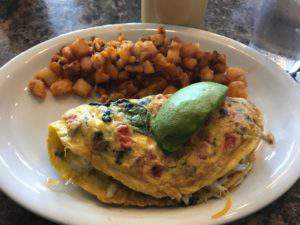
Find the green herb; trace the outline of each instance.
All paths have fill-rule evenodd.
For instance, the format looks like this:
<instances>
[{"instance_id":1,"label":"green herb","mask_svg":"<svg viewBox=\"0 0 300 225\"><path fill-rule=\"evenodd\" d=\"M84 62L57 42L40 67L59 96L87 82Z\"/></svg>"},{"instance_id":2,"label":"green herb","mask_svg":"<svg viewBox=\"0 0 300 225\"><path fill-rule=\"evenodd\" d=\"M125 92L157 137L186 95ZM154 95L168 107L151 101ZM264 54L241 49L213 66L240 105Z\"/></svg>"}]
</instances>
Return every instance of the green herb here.
<instances>
[{"instance_id":1,"label":"green herb","mask_svg":"<svg viewBox=\"0 0 300 225\"><path fill-rule=\"evenodd\" d=\"M105 122L111 122L112 121L111 114L111 110L109 109L107 110L106 110L104 114L102 116L102 120Z\"/></svg>"},{"instance_id":2,"label":"green herb","mask_svg":"<svg viewBox=\"0 0 300 225\"><path fill-rule=\"evenodd\" d=\"M134 104L130 103L125 106L122 111L125 113L125 118L129 121L132 126L137 128L137 132L138 131L143 134L147 134L149 133L150 119L150 114L148 110L143 106L142 105Z\"/></svg>"}]
</instances>

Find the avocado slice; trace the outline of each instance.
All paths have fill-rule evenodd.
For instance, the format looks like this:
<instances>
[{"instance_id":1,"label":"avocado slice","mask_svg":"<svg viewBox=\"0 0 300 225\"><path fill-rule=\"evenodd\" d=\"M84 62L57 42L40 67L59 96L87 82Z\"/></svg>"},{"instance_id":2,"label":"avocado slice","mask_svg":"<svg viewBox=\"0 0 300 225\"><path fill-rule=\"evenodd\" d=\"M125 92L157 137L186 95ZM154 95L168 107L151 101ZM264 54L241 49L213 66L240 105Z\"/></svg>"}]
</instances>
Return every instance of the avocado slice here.
<instances>
[{"instance_id":1,"label":"avocado slice","mask_svg":"<svg viewBox=\"0 0 300 225\"><path fill-rule=\"evenodd\" d=\"M178 91L170 97L167 101L160 109L155 117L151 121L151 131L155 139L165 154L171 153L180 149L184 143L186 143L195 132L202 127L207 118L215 111L224 100L228 89L227 86L212 82L199 82L188 86Z\"/></svg>"}]
</instances>

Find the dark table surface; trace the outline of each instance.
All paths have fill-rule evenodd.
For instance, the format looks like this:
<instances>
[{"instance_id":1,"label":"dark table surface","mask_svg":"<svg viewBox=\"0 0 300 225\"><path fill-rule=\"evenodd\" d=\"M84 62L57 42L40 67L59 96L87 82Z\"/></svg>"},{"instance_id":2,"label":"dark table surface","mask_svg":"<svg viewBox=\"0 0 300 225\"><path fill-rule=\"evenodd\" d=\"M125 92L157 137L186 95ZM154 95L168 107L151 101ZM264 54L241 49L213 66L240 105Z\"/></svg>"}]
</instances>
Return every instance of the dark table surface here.
<instances>
[{"instance_id":1,"label":"dark table surface","mask_svg":"<svg viewBox=\"0 0 300 225\"><path fill-rule=\"evenodd\" d=\"M0 66L23 51L43 41L64 33L75 30L99 25L117 23L136 22L140 22L140 0L30 0L14 1L18 2L4 12L0 5L0 40ZM205 29L234 39L246 44L248 44L253 28L255 13L260 7L260 0L209 0L205 22ZM256 213L237 221L231 224L262 225L286 225L284 224L296 225L300 225L300 179L299 181L285 194L273 203ZM0 225L39 225L37 224L49 225L54 223L46 220L34 214L23 208L0 192Z\"/></svg>"}]
</instances>

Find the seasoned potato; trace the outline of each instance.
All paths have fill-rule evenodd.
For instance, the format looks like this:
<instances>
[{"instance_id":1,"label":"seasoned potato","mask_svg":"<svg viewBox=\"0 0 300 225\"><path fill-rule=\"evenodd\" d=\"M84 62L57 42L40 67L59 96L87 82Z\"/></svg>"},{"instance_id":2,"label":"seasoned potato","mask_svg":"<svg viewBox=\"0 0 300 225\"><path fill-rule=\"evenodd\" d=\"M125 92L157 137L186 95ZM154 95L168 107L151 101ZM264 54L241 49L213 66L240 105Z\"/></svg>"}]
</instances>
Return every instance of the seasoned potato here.
<instances>
[{"instance_id":1,"label":"seasoned potato","mask_svg":"<svg viewBox=\"0 0 300 225\"><path fill-rule=\"evenodd\" d=\"M102 71L103 70L97 70L95 73L95 82L98 84L100 84L108 82L110 80L110 76Z\"/></svg>"},{"instance_id":2,"label":"seasoned potato","mask_svg":"<svg viewBox=\"0 0 300 225\"><path fill-rule=\"evenodd\" d=\"M55 95L60 95L71 92L72 88L72 82L77 81L73 88L73 93L84 97L89 95L93 91L101 95L100 101L107 101L111 98L115 99L121 95L125 98L142 97L152 94L161 93L172 93L181 88L195 82L208 81L216 82L228 85L236 81L241 81L247 86L245 73L242 69L234 67L228 67L226 63L226 56L216 51L209 52L201 50L199 43L186 42L177 37L168 38L164 29L160 27L155 34L140 38L136 41L126 40L123 34L118 35L114 40L105 41L98 37L94 37L89 40L78 38L74 42L63 47L58 53L53 55L48 66L37 73L37 78L43 81L42 83L50 88L51 92ZM246 96L248 90L240 85L241 91L236 95ZM234 93L239 92L234 89ZM233 87L237 86L236 82Z\"/></svg>"},{"instance_id":3,"label":"seasoned potato","mask_svg":"<svg viewBox=\"0 0 300 225\"><path fill-rule=\"evenodd\" d=\"M50 62L48 66L51 71L52 71L57 75L61 75L62 73L62 68L58 62Z\"/></svg>"},{"instance_id":4,"label":"seasoned potato","mask_svg":"<svg viewBox=\"0 0 300 225\"><path fill-rule=\"evenodd\" d=\"M73 54L73 53L70 46L66 46L62 48L61 52L63 56L64 57L68 60L70 61L74 59L75 57Z\"/></svg>"},{"instance_id":5,"label":"seasoned potato","mask_svg":"<svg viewBox=\"0 0 300 225\"><path fill-rule=\"evenodd\" d=\"M92 55L91 59L93 67L96 69L98 69L102 68L102 67L104 64L106 60L106 58L100 53L94 53L96 54Z\"/></svg>"},{"instance_id":6,"label":"seasoned potato","mask_svg":"<svg viewBox=\"0 0 300 225\"><path fill-rule=\"evenodd\" d=\"M31 91L31 93L40 98L45 98L47 93L46 92L46 87L44 83L43 82L43 81L36 79L34 79L30 81L28 86L30 91Z\"/></svg>"},{"instance_id":7,"label":"seasoned potato","mask_svg":"<svg viewBox=\"0 0 300 225\"><path fill-rule=\"evenodd\" d=\"M217 73L219 74L214 74L213 81L213 82L225 84L228 84L228 81L224 73Z\"/></svg>"},{"instance_id":8,"label":"seasoned potato","mask_svg":"<svg viewBox=\"0 0 300 225\"><path fill-rule=\"evenodd\" d=\"M93 71L93 63L91 59L91 57L83 57L80 61L80 65L82 73L83 72L88 73L92 71Z\"/></svg>"},{"instance_id":9,"label":"seasoned potato","mask_svg":"<svg viewBox=\"0 0 300 225\"><path fill-rule=\"evenodd\" d=\"M92 86L87 82L83 79L81 78L82 79L78 79L76 83L75 83L73 87L73 91L75 94L84 98L88 97L90 95L92 88Z\"/></svg>"},{"instance_id":10,"label":"seasoned potato","mask_svg":"<svg viewBox=\"0 0 300 225\"><path fill-rule=\"evenodd\" d=\"M240 81L233 81L235 82L231 82L228 86L228 91L227 95L231 97L235 97L246 98L248 97L248 93L246 84L244 82Z\"/></svg>"},{"instance_id":11,"label":"seasoned potato","mask_svg":"<svg viewBox=\"0 0 300 225\"><path fill-rule=\"evenodd\" d=\"M194 69L197 64L197 60L194 58L184 58L183 61L183 65L187 68L191 70L192 69Z\"/></svg>"},{"instance_id":12,"label":"seasoned potato","mask_svg":"<svg viewBox=\"0 0 300 225\"><path fill-rule=\"evenodd\" d=\"M243 69L235 67L229 67L228 69L227 67L226 73L226 77L229 82L230 83L234 81L243 81L246 85L247 83L245 76L245 71Z\"/></svg>"},{"instance_id":13,"label":"seasoned potato","mask_svg":"<svg viewBox=\"0 0 300 225\"><path fill-rule=\"evenodd\" d=\"M48 86L52 86L50 85L59 79L58 75L48 68L46 67L40 70L35 74L35 78L40 80L44 81L44 83Z\"/></svg>"},{"instance_id":14,"label":"seasoned potato","mask_svg":"<svg viewBox=\"0 0 300 225\"><path fill-rule=\"evenodd\" d=\"M181 60L180 55L180 51L182 44L175 41L172 41L167 53L167 60L172 63L176 63L175 64L180 62Z\"/></svg>"},{"instance_id":15,"label":"seasoned potato","mask_svg":"<svg viewBox=\"0 0 300 225\"><path fill-rule=\"evenodd\" d=\"M87 41L86 41L83 39L79 38L75 40L70 46L72 53L77 57L82 57L87 55L90 54L91 50L90 46L88 45Z\"/></svg>"},{"instance_id":16,"label":"seasoned potato","mask_svg":"<svg viewBox=\"0 0 300 225\"><path fill-rule=\"evenodd\" d=\"M200 75L201 81L212 81L214 77L214 74L212 70L211 70L208 66L204 68L200 71Z\"/></svg>"},{"instance_id":17,"label":"seasoned potato","mask_svg":"<svg viewBox=\"0 0 300 225\"><path fill-rule=\"evenodd\" d=\"M50 90L53 95L56 96L61 96L66 94L72 92L72 88L73 84L72 81L71 81L67 79L63 79L55 82L50 86Z\"/></svg>"},{"instance_id":18,"label":"seasoned potato","mask_svg":"<svg viewBox=\"0 0 300 225\"><path fill-rule=\"evenodd\" d=\"M194 57L197 52L198 50L199 52L200 46L198 43L183 43L181 49L181 57Z\"/></svg>"},{"instance_id":19,"label":"seasoned potato","mask_svg":"<svg viewBox=\"0 0 300 225\"><path fill-rule=\"evenodd\" d=\"M155 70L152 64L149 60L147 60L143 62L143 69L145 74L151 74L155 72Z\"/></svg>"},{"instance_id":20,"label":"seasoned potato","mask_svg":"<svg viewBox=\"0 0 300 225\"><path fill-rule=\"evenodd\" d=\"M105 73L110 76L111 79L113 80L117 80L118 78L118 71L117 67L110 63L106 65L105 68Z\"/></svg>"}]
</instances>

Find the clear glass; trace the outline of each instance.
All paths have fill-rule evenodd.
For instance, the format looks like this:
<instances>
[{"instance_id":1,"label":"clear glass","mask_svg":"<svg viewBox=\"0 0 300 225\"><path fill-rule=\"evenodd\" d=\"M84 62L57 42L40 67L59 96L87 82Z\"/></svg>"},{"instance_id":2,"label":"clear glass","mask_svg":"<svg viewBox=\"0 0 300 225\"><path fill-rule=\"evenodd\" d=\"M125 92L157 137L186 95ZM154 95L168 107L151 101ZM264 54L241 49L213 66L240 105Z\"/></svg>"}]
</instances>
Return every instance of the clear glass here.
<instances>
[{"instance_id":1,"label":"clear glass","mask_svg":"<svg viewBox=\"0 0 300 225\"><path fill-rule=\"evenodd\" d=\"M198 28L203 28L203 23L207 2L207 0L142 0L141 5L141 16L142 22L180 25L188 26Z\"/></svg>"},{"instance_id":2,"label":"clear glass","mask_svg":"<svg viewBox=\"0 0 300 225\"><path fill-rule=\"evenodd\" d=\"M254 30L250 46L271 58L287 71L290 71L295 64L300 58L300 0L263 0L260 9L255 17L256 18Z\"/></svg>"}]
</instances>

